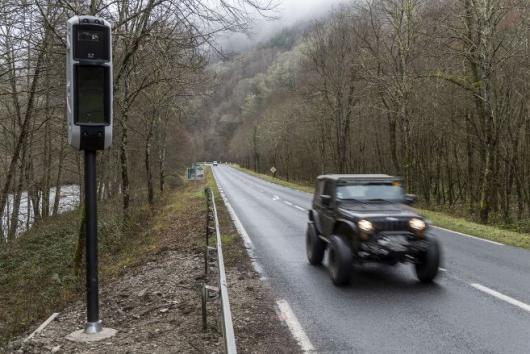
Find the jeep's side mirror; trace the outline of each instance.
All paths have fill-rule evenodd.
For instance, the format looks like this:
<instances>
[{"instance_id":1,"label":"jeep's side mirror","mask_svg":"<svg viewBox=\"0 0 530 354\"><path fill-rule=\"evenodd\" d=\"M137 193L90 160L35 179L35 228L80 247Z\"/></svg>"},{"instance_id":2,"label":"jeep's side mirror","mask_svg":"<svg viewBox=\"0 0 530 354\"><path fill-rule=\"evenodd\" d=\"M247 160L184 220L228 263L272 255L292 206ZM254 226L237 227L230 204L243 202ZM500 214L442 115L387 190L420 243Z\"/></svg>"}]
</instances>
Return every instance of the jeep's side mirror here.
<instances>
[{"instance_id":1,"label":"jeep's side mirror","mask_svg":"<svg viewBox=\"0 0 530 354\"><path fill-rule=\"evenodd\" d=\"M320 195L320 198L323 206L329 207L331 203L331 199L332 199L330 195Z\"/></svg>"},{"instance_id":2,"label":"jeep's side mirror","mask_svg":"<svg viewBox=\"0 0 530 354\"><path fill-rule=\"evenodd\" d=\"M410 205L415 204L417 200L417 196L413 194L405 194L405 199L404 197L405 203L405 204Z\"/></svg>"}]
</instances>

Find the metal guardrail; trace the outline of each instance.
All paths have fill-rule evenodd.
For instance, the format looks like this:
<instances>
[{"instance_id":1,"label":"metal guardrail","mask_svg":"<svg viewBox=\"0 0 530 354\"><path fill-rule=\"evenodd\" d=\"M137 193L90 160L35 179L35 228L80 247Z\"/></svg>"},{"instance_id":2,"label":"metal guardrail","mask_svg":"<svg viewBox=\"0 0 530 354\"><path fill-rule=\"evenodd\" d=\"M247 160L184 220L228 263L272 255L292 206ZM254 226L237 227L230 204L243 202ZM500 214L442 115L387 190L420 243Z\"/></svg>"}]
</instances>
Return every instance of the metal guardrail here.
<instances>
[{"instance_id":1,"label":"metal guardrail","mask_svg":"<svg viewBox=\"0 0 530 354\"><path fill-rule=\"evenodd\" d=\"M210 188L206 188L205 193L207 202L206 235L206 246L204 262L205 264L205 283L201 289L202 307L202 318L203 330L207 331L207 301L220 298L221 304L221 320L225 351L226 354L236 354L237 350L230 307L223 255L221 237L217 212L214 195ZM217 266L219 275L218 280L218 287L208 285L209 275L210 255L213 253L217 254ZM209 247L209 239L211 234L215 234L216 247Z\"/></svg>"}]
</instances>

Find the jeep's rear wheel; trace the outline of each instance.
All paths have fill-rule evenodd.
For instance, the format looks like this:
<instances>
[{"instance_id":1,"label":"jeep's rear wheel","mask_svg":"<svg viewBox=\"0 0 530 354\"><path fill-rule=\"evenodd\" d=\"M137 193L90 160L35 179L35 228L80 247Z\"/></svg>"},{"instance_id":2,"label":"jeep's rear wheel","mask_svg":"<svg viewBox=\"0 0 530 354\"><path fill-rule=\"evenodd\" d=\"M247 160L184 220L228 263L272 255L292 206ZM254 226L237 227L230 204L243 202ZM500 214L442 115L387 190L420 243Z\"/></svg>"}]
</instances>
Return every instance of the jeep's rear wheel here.
<instances>
[{"instance_id":1,"label":"jeep's rear wheel","mask_svg":"<svg viewBox=\"0 0 530 354\"><path fill-rule=\"evenodd\" d=\"M438 273L440 263L441 253L440 247L438 242L434 239L429 239L427 248L425 252L419 256L418 263L415 264L416 275L420 282L425 283L432 282Z\"/></svg>"},{"instance_id":2,"label":"jeep's rear wheel","mask_svg":"<svg viewBox=\"0 0 530 354\"><path fill-rule=\"evenodd\" d=\"M349 283L353 267L353 258L351 249L341 237L332 234L330 241L328 253L329 267L330 276L333 282L336 286L342 286Z\"/></svg>"},{"instance_id":3,"label":"jeep's rear wheel","mask_svg":"<svg viewBox=\"0 0 530 354\"><path fill-rule=\"evenodd\" d=\"M325 247L325 243L319 237L315 228L314 223L310 222L308 225L306 235L306 253L308 260L311 265L321 265L324 255Z\"/></svg>"}]
</instances>

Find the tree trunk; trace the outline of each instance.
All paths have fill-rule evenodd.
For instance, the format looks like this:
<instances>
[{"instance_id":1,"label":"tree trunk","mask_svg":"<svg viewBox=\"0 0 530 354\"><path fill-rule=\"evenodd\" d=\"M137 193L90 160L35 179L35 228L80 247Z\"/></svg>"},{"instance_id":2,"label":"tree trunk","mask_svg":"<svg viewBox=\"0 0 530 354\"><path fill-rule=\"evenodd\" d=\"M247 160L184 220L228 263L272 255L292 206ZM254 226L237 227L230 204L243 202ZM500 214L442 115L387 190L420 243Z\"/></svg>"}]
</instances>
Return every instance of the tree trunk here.
<instances>
[{"instance_id":1,"label":"tree trunk","mask_svg":"<svg viewBox=\"0 0 530 354\"><path fill-rule=\"evenodd\" d=\"M120 150L121 181L122 183L122 202L123 220L126 225L129 220L130 194L129 186L128 163L127 149L128 143L128 132L127 125L128 113L124 110L122 110L121 119L121 125L122 129L121 133Z\"/></svg>"}]
</instances>

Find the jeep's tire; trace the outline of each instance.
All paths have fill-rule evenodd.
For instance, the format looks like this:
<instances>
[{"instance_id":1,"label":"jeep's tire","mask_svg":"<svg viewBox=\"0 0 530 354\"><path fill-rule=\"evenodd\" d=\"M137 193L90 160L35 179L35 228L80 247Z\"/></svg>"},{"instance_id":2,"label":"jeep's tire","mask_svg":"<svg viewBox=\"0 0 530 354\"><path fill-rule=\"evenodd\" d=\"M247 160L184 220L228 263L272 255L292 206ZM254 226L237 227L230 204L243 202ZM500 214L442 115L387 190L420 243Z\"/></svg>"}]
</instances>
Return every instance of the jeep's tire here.
<instances>
[{"instance_id":1,"label":"jeep's tire","mask_svg":"<svg viewBox=\"0 0 530 354\"><path fill-rule=\"evenodd\" d=\"M419 256L418 263L415 264L415 268L417 277L420 282L425 283L431 283L438 274L441 256L441 252L439 244L436 239L429 239L427 248L425 252Z\"/></svg>"},{"instance_id":2,"label":"jeep's tire","mask_svg":"<svg viewBox=\"0 0 530 354\"><path fill-rule=\"evenodd\" d=\"M325 243L320 238L317 233L314 223L309 222L307 227L306 236L306 253L309 263L316 266L321 264L324 256L325 248Z\"/></svg>"},{"instance_id":3,"label":"jeep's tire","mask_svg":"<svg viewBox=\"0 0 530 354\"><path fill-rule=\"evenodd\" d=\"M339 286L347 285L350 280L353 267L353 257L351 248L347 244L344 239L333 234L330 239L330 243L328 248L329 272L334 285Z\"/></svg>"}]
</instances>

